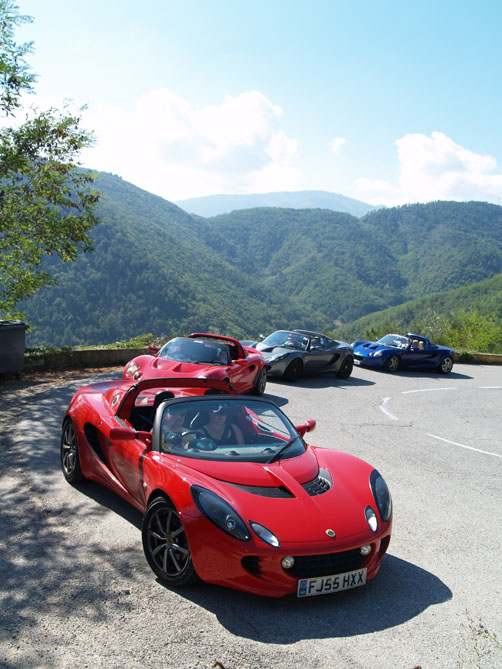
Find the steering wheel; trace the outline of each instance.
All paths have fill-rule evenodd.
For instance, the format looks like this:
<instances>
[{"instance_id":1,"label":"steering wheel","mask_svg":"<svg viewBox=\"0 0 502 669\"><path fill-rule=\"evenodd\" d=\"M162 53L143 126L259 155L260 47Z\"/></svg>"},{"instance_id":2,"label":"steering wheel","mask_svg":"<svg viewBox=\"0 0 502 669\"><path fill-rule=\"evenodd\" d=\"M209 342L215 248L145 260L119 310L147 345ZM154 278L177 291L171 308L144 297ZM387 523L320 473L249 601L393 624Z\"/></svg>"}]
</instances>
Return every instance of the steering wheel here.
<instances>
[{"instance_id":1,"label":"steering wheel","mask_svg":"<svg viewBox=\"0 0 502 669\"><path fill-rule=\"evenodd\" d=\"M195 450L206 451L211 451L217 449L217 444L212 440L206 437L204 437L197 439L193 440L193 447Z\"/></svg>"}]
</instances>

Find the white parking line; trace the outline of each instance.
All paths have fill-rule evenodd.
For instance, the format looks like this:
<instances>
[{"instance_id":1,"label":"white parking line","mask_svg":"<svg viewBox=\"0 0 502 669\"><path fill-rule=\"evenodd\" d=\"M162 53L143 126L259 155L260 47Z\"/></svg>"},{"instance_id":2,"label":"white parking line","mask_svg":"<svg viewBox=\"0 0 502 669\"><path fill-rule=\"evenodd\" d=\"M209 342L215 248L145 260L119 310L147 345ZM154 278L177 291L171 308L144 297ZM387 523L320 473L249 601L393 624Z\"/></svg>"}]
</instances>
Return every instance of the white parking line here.
<instances>
[{"instance_id":1,"label":"white parking line","mask_svg":"<svg viewBox=\"0 0 502 669\"><path fill-rule=\"evenodd\" d=\"M478 388L481 389L502 389L502 386L482 386Z\"/></svg>"},{"instance_id":2,"label":"white parking line","mask_svg":"<svg viewBox=\"0 0 502 669\"><path fill-rule=\"evenodd\" d=\"M420 389L405 391L401 391L401 394L408 394L420 392L429 392L447 390L456 390L456 388L454 387L441 387L439 388L432 388Z\"/></svg>"},{"instance_id":3,"label":"white parking line","mask_svg":"<svg viewBox=\"0 0 502 669\"><path fill-rule=\"evenodd\" d=\"M385 397L380 403L380 408L382 411L384 413L389 417L394 420L398 420L399 419L387 410L386 406L391 397Z\"/></svg>"},{"instance_id":4,"label":"white parking line","mask_svg":"<svg viewBox=\"0 0 502 669\"><path fill-rule=\"evenodd\" d=\"M496 457L502 458L502 455L495 453L486 451L469 446L455 442L449 440L438 436L437 435L427 434L429 437L440 440L449 444L461 447L470 450L489 455Z\"/></svg>"}]
</instances>

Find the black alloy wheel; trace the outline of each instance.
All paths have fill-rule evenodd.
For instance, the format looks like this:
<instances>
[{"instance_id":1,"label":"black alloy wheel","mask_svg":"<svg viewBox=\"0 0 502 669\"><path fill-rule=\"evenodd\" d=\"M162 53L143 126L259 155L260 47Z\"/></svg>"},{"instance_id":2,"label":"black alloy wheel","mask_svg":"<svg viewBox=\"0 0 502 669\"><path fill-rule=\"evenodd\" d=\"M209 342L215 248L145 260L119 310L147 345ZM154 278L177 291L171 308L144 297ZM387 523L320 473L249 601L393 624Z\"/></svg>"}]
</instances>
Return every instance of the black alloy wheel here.
<instances>
[{"instance_id":1,"label":"black alloy wheel","mask_svg":"<svg viewBox=\"0 0 502 669\"><path fill-rule=\"evenodd\" d=\"M180 516L172 504L165 497L157 497L149 504L143 520L142 531L143 546L146 558L151 568L159 578L168 584L175 587L185 586L198 580L192 561L191 554L183 525Z\"/></svg>"},{"instance_id":2,"label":"black alloy wheel","mask_svg":"<svg viewBox=\"0 0 502 669\"><path fill-rule=\"evenodd\" d=\"M252 391L252 394L259 396L261 396L264 394L266 386L267 378L266 368L264 367L256 375Z\"/></svg>"},{"instance_id":3,"label":"black alloy wheel","mask_svg":"<svg viewBox=\"0 0 502 669\"><path fill-rule=\"evenodd\" d=\"M303 363L299 358L295 358L288 366L285 371L283 376L285 380L290 382L294 382L298 381L301 377L303 373Z\"/></svg>"},{"instance_id":4,"label":"black alloy wheel","mask_svg":"<svg viewBox=\"0 0 502 669\"><path fill-rule=\"evenodd\" d=\"M384 366L385 370L391 373L395 372L399 369L400 365L400 360L399 356L395 355L391 355L387 360Z\"/></svg>"},{"instance_id":5,"label":"black alloy wheel","mask_svg":"<svg viewBox=\"0 0 502 669\"><path fill-rule=\"evenodd\" d=\"M60 446L60 457L62 469L66 480L70 483L76 483L85 479L80 466L78 443L75 428L71 419L67 418L63 425Z\"/></svg>"},{"instance_id":6,"label":"black alloy wheel","mask_svg":"<svg viewBox=\"0 0 502 669\"><path fill-rule=\"evenodd\" d=\"M352 372L353 368L353 359L351 355L347 355L343 361L341 366L339 370L336 375L338 378L345 379L349 378Z\"/></svg>"}]
</instances>

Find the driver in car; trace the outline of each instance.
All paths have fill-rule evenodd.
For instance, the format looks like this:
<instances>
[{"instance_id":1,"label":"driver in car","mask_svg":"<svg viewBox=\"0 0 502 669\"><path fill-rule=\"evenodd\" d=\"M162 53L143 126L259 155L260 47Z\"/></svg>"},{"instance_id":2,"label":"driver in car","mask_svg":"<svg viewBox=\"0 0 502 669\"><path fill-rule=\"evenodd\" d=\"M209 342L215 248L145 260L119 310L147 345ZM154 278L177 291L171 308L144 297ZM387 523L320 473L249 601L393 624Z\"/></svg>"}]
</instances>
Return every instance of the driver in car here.
<instances>
[{"instance_id":1,"label":"driver in car","mask_svg":"<svg viewBox=\"0 0 502 669\"><path fill-rule=\"evenodd\" d=\"M175 407L167 407L164 412L162 419L161 430L161 443L162 451L167 452L173 450L184 449L188 448L188 444L193 435L186 430L184 423L186 416L186 410Z\"/></svg>"},{"instance_id":2,"label":"driver in car","mask_svg":"<svg viewBox=\"0 0 502 669\"><path fill-rule=\"evenodd\" d=\"M227 445L244 444L244 438L241 429L233 422L231 422L223 407L219 406L218 408L208 412L208 422L197 430L200 435L209 439L217 445Z\"/></svg>"}]
</instances>

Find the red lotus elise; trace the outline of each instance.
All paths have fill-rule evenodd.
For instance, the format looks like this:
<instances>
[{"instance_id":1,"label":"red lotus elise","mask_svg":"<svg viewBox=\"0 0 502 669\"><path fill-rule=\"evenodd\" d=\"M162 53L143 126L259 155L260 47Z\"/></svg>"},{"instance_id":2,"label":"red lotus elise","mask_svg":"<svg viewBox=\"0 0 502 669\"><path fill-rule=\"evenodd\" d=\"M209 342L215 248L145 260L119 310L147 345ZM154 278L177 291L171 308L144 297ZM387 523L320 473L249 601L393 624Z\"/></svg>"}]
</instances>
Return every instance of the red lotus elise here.
<instances>
[{"instance_id":1,"label":"red lotus elise","mask_svg":"<svg viewBox=\"0 0 502 669\"><path fill-rule=\"evenodd\" d=\"M205 333L193 333L186 337L176 337L165 344L162 348L150 347L151 355L141 355L131 360L126 366L124 372L124 379L167 378L202 378L228 381L238 393L251 393L257 395L264 395L266 384L266 363L262 354L255 349L244 346L235 338Z\"/></svg>"},{"instance_id":2,"label":"red lotus elise","mask_svg":"<svg viewBox=\"0 0 502 669\"><path fill-rule=\"evenodd\" d=\"M272 401L234 394L228 383L198 379L131 380L96 383L79 389L72 399L63 420L60 454L64 476L71 484L89 478L112 489L144 514L142 529L143 546L148 563L160 580L175 588L200 580L272 598L294 593L300 598L336 592L364 585L377 574L390 540L392 519L392 498L380 473L366 462L345 453L307 445L303 436L315 428L315 420L295 427Z\"/></svg>"}]
</instances>

